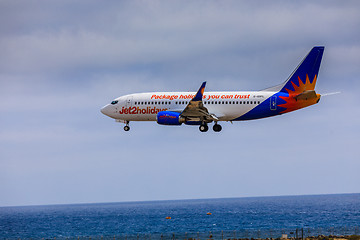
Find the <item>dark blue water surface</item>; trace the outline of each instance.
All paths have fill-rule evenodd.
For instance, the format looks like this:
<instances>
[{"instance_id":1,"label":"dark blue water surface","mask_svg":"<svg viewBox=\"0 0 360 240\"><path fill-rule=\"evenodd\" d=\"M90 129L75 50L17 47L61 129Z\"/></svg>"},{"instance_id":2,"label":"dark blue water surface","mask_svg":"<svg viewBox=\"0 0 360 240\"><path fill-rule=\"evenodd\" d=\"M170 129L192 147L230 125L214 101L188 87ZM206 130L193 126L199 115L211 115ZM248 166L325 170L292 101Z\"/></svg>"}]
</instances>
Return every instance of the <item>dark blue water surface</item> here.
<instances>
[{"instance_id":1,"label":"dark blue water surface","mask_svg":"<svg viewBox=\"0 0 360 240\"><path fill-rule=\"evenodd\" d=\"M316 229L320 228L329 229L360 227L360 194L341 194L337 195L325 195L303 196L271 197L224 199L189 200L118 203L84 204L74 205L33 206L21 207L0 207L0 234L2 239L29 238L55 238L94 236L115 236L145 234L177 233L194 232L211 232L242 230L288 229L303 228ZM206 215L209 211L212 215ZM169 215L172 219L166 219Z\"/></svg>"}]
</instances>

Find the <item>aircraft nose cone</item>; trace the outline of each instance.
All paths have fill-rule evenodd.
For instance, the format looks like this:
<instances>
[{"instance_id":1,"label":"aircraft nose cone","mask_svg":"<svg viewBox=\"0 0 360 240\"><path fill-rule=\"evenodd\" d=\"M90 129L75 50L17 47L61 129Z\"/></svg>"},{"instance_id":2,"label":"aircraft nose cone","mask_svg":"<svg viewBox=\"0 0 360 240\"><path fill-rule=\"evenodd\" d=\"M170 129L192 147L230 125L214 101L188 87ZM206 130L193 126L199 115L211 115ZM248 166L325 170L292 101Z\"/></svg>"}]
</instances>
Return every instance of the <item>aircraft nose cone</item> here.
<instances>
[{"instance_id":1,"label":"aircraft nose cone","mask_svg":"<svg viewBox=\"0 0 360 240\"><path fill-rule=\"evenodd\" d=\"M107 116L112 117L110 116L111 114L110 106L108 105L107 105L100 109L101 113L102 113Z\"/></svg>"}]
</instances>

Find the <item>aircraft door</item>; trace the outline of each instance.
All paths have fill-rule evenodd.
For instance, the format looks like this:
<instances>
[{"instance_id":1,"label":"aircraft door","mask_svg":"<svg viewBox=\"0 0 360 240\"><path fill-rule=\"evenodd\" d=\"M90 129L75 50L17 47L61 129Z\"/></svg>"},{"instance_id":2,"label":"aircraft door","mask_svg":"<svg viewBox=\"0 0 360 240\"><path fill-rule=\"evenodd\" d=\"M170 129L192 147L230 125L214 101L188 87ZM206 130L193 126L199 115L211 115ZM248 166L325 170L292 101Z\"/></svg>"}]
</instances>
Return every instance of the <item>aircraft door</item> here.
<instances>
[{"instance_id":1,"label":"aircraft door","mask_svg":"<svg viewBox=\"0 0 360 240\"><path fill-rule=\"evenodd\" d=\"M276 100L277 97L276 96L272 96L270 99L270 109L272 110L276 110L277 109Z\"/></svg>"},{"instance_id":2,"label":"aircraft door","mask_svg":"<svg viewBox=\"0 0 360 240\"><path fill-rule=\"evenodd\" d=\"M128 97L126 100L126 107L131 107L132 105L132 98L134 97L130 96L132 97Z\"/></svg>"}]
</instances>

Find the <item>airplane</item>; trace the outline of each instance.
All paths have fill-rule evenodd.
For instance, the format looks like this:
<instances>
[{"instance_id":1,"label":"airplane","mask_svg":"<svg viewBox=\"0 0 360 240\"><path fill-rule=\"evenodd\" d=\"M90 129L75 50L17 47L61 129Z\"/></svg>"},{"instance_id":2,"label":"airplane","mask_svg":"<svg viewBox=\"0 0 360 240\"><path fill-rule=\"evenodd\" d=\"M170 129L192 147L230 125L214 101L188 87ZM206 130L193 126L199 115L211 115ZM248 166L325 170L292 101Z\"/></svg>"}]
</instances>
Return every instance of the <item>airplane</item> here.
<instances>
[{"instance_id":1,"label":"airplane","mask_svg":"<svg viewBox=\"0 0 360 240\"><path fill-rule=\"evenodd\" d=\"M224 121L238 121L260 119L279 115L300 109L318 103L320 99L321 95L315 92L315 86L324 50L324 46L315 46L311 50L292 73L286 81L279 85L259 91L227 91L205 92L206 83L204 81L197 92L155 92L131 94L119 97L115 99L110 103L101 108L101 112L117 121L125 124L124 128L125 132L130 130L129 122L134 121L155 121L159 124L163 125L178 126L183 124L188 125L198 125L201 132L207 132L209 128L208 124L214 122L213 131L219 132L223 129L219 122Z\"/></svg>"}]
</instances>

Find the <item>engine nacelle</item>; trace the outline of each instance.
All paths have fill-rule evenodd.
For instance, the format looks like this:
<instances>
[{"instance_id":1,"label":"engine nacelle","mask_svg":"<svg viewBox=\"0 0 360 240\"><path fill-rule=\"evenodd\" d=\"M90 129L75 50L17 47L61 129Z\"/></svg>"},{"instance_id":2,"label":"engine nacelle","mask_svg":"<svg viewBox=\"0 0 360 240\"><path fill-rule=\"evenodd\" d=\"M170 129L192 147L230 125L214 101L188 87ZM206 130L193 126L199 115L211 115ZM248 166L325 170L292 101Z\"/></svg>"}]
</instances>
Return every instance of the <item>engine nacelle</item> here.
<instances>
[{"instance_id":1,"label":"engine nacelle","mask_svg":"<svg viewBox=\"0 0 360 240\"><path fill-rule=\"evenodd\" d=\"M180 125L185 122L185 119L179 115L181 114L177 112L167 111L160 111L162 112L157 113L157 123L163 125Z\"/></svg>"}]
</instances>

